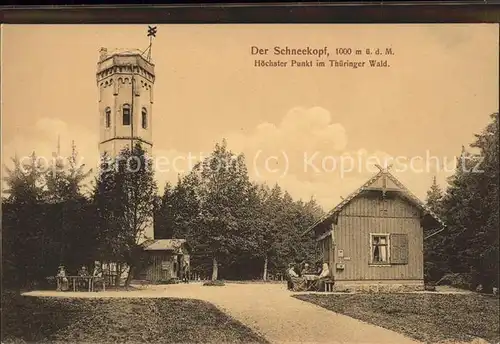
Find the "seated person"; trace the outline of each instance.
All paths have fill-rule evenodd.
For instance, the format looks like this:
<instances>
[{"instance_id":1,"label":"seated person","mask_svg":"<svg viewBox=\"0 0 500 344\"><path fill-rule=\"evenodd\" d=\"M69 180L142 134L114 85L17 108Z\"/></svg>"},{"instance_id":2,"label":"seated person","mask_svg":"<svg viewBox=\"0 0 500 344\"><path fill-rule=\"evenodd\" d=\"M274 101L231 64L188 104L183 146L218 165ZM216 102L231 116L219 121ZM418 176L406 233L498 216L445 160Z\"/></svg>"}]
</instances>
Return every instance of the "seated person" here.
<instances>
[{"instance_id":1,"label":"seated person","mask_svg":"<svg viewBox=\"0 0 500 344\"><path fill-rule=\"evenodd\" d=\"M322 271L321 272L316 281L315 286L316 290L319 291L323 290L324 286L324 282L331 279L329 267L327 263L323 263Z\"/></svg>"},{"instance_id":2,"label":"seated person","mask_svg":"<svg viewBox=\"0 0 500 344\"><path fill-rule=\"evenodd\" d=\"M297 268L292 262L287 272L289 279L291 290L294 291L306 291L307 289L307 282L305 277L300 276L297 272Z\"/></svg>"},{"instance_id":3,"label":"seated person","mask_svg":"<svg viewBox=\"0 0 500 344\"><path fill-rule=\"evenodd\" d=\"M298 275L295 271L294 265L293 263L289 263L287 271L286 270L287 288L288 290L292 290L293 288L293 283L292 278L294 277L298 277Z\"/></svg>"},{"instance_id":4,"label":"seated person","mask_svg":"<svg viewBox=\"0 0 500 344\"><path fill-rule=\"evenodd\" d=\"M79 288L88 288L89 279L85 278L81 278L83 279L79 279L79 284L78 282ZM85 266L81 266L83 267L79 270L78 275L80 277L85 277L89 276L89 274Z\"/></svg>"},{"instance_id":5,"label":"seated person","mask_svg":"<svg viewBox=\"0 0 500 344\"><path fill-rule=\"evenodd\" d=\"M68 279L66 276L66 272L64 266L60 265L59 268L58 274L56 275L57 287L56 291L67 291L69 288L69 284Z\"/></svg>"},{"instance_id":6,"label":"seated person","mask_svg":"<svg viewBox=\"0 0 500 344\"><path fill-rule=\"evenodd\" d=\"M306 263L308 262L304 263L304 266L301 273L302 276L306 274L310 275L314 275L316 274L315 272L309 264L310 263Z\"/></svg>"},{"instance_id":7,"label":"seated person","mask_svg":"<svg viewBox=\"0 0 500 344\"><path fill-rule=\"evenodd\" d=\"M302 273L303 269L302 267L303 263L295 263L294 265L294 269L295 271L298 276L298 277L302 277Z\"/></svg>"}]
</instances>

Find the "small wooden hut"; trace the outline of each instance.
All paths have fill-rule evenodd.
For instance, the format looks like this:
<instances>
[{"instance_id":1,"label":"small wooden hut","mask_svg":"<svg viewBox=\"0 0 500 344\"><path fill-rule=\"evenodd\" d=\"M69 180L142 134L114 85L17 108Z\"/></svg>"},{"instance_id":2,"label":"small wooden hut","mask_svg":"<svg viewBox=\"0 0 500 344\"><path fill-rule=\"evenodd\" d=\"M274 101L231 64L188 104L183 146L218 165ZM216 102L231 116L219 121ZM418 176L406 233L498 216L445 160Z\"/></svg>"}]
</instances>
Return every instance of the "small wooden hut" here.
<instances>
[{"instance_id":1,"label":"small wooden hut","mask_svg":"<svg viewBox=\"0 0 500 344\"><path fill-rule=\"evenodd\" d=\"M303 234L313 233L322 252L323 262L328 263L334 284L334 289L369 290L375 291L390 290L407 290L424 289L424 269L423 250L424 230L440 229L445 225L432 211L389 172L381 168L380 172L376 174L307 230Z\"/></svg>"},{"instance_id":2,"label":"small wooden hut","mask_svg":"<svg viewBox=\"0 0 500 344\"><path fill-rule=\"evenodd\" d=\"M146 257L148 263L146 267L141 273L141 277L151 283L158 283L164 281L175 279L181 279L183 276L184 267L190 265L190 247L185 239L157 239L143 244Z\"/></svg>"}]
</instances>

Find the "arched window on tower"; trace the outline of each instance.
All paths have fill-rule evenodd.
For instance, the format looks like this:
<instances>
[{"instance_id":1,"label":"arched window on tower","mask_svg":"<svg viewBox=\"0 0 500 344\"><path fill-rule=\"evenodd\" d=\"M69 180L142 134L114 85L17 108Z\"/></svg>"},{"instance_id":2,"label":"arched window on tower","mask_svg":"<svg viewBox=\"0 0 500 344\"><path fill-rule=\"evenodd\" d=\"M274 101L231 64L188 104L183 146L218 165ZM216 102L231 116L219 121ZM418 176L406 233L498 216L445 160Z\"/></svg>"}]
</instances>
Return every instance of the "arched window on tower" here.
<instances>
[{"instance_id":1,"label":"arched window on tower","mask_svg":"<svg viewBox=\"0 0 500 344\"><path fill-rule=\"evenodd\" d=\"M147 116L147 112L146 108L142 108L142 127L143 129L147 129L148 124L147 119L148 121Z\"/></svg>"},{"instance_id":2,"label":"arched window on tower","mask_svg":"<svg viewBox=\"0 0 500 344\"><path fill-rule=\"evenodd\" d=\"M123 121L123 125L130 125L131 121L131 116L130 105L128 104L124 104L122 109Z\"/></svg>"},{"instance_id":3,"label":"arched window on tower","mask_svg":"<svg viewBox=\"0 0 500 344\"><path fill-rule=\"evenodd\" d=\"M111 110L108 106L105 111L105 124L106 128L110 128L111 122Z\"/></svg>"}]
</instances>

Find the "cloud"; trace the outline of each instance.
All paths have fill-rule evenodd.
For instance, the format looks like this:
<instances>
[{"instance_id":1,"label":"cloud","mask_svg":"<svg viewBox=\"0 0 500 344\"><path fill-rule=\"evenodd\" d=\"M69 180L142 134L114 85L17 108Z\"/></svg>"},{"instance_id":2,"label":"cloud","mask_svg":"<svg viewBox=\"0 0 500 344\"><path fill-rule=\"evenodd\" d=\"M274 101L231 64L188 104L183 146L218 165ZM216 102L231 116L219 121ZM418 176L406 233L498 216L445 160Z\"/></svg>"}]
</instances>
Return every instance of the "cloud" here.
<instances>
[{"instance_id":1,"label":"cloud","mask_svg":"<svg viewBox=\"0 0 500 344\"><path fill-rule=\"evenodd\" d=\"M453 173L454 162L427 155L413 157L409 156L394 156L387 152L360 147L352 150L346 150L348 139L347 132L341 123L337 123L329 111L320 107L305 108L297 107L290 110L278 124L264 122L258 125L247 136L239 131L226 134L229 148L245 155L251 178L256 181L271 184L277 183L294 197L308 200L312 195L326 210L340 202L341 197L345 197L362 185L379 170L376 166L386 167L392 164L391 171L412 191L420 198L424 199L433 176L437 176L438 183L445 187L447 177Z\"/></svg>"},{"instance_id":2,"label":"cloud","mask_svg":"<svg viewBox=\"0 0 500 344\"><path fill-rule=\"evenodd\" d=\"M294 107L277 123L262 122L246 133L240 130L230 132L225 135L229 149L236 153L244 153L250 177L254 181L271 185L278 184L296 199L309 200L312 196L326 209L331 208L363 184L379 170L376 165L384 167L392 165L391 170L406 186L420 198L424 199L433 177L436 176L439 184L445 188L447 178L453 173L454 159L445 160L426 154L414 157L408 156L394 156L388 152L363 147L347 150L348 136L343 124L335 122L335 117L326 109L319 107L306 108ZM161 168L156 168L156 176L161 190L166 180L175 185L179 174L184 175L194 166L195 162L202 160L210 154L213 147L209 147L203 152L187 152L175 149L165 150L158 149L154 151L155 158Z\"/></svg>"}]
</instances>

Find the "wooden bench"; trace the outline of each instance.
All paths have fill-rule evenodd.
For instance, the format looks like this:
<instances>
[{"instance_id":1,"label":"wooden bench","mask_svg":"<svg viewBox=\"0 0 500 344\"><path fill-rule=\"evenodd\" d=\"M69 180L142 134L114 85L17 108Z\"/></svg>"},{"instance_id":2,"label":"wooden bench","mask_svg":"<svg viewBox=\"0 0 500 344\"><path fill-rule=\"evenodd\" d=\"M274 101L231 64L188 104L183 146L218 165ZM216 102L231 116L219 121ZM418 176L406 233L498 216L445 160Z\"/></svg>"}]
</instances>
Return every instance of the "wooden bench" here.
<instances>
[{"instance_id":1,"label":"wooden bench","mask_svg":"<svg viewBox=\"0 0 500 344\"><path fill-rule=\"evenodd\" d=\"M324 291L327 292L333 292L334 281L325 281L324 284Z\"/></svg>"}]
</instances>

